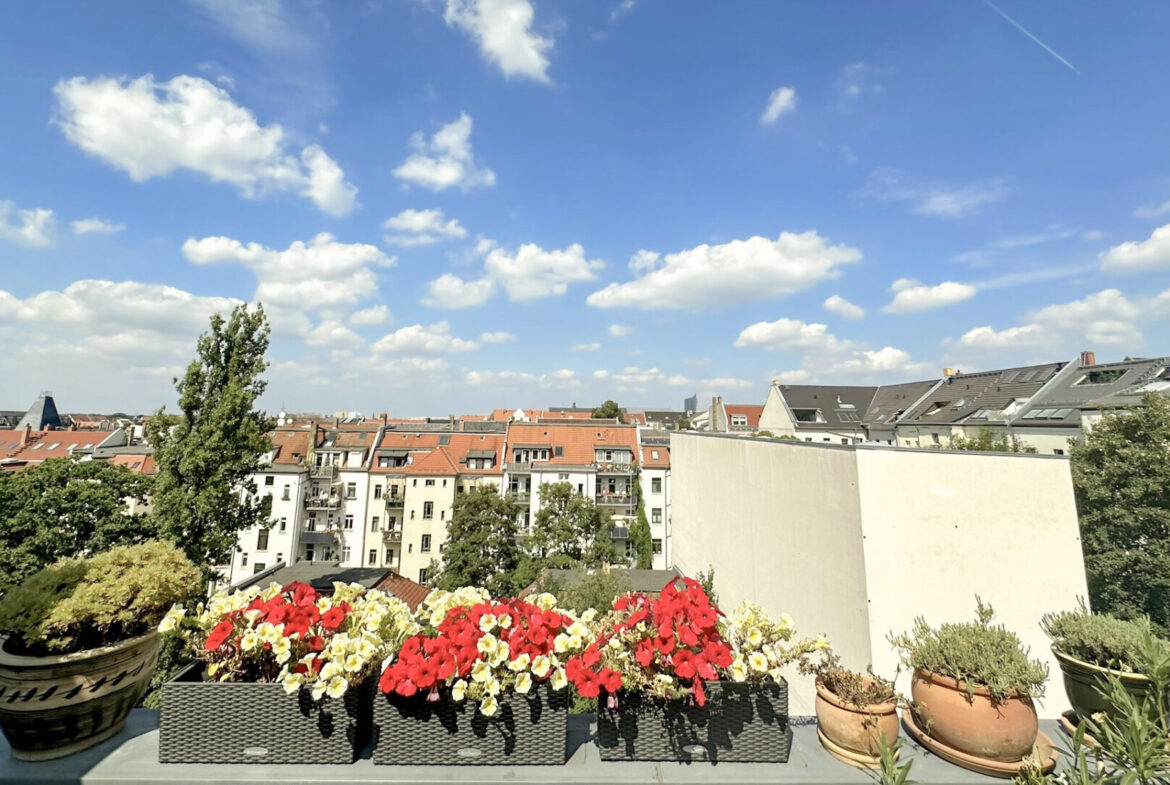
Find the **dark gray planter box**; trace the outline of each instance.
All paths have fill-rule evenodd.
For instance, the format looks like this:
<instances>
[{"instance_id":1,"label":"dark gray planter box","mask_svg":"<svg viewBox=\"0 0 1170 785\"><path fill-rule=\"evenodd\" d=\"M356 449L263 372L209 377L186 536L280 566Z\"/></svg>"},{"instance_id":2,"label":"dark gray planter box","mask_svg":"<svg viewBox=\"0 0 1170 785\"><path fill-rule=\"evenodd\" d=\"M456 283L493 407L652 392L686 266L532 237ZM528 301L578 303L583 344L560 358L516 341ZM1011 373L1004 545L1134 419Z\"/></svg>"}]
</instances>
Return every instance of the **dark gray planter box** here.
<instances>
[{"instance_id":1,"label":"dark gray planter box","mask_svg":"<svg viewBox=\"0 0 1170 785\"><path fill-rule=\"evenodd\" d=\"M290 696L279 683L234 683L202 681L203 663L194 663L162 686L163 705L160 722L159 761L163 763L312 763L351 764L369 739L370 713L375 679L350 689L340 698L314 701L306 688Z\"/></svg>"},{"instance_id":2,"label":"dark gray planter box","mask_svg":"<svg viewBox=\"0 0 1170 785\"><path fill-rule=\"evenodd\" d=\"M618 708L608 709L604 692L598 703L598 746L603 761L642 761L787 762L791 744L791 735L788 725L787 682L782 681L757 684L711 681L703 682L708 702L701 708L691 700L664 700L623 692L618 694Z\"/></svg>"},{"instance_id":3,"label":"dark gray planter box","mask_svg":"<svg viewBox=\"0 0 1170 785\"><path fill-rule=\"evenodd\" d=\"M373 763L387 765L562 765L566 762L569 688L554 692L548 683L536 683L528 694L500 694L498 714L490 718L480 714L476 700L454 702L444 689L438 702L427 702L423 693L407 698L394 694L375 694L373 711Z\"/></svg>"}]
</instances>

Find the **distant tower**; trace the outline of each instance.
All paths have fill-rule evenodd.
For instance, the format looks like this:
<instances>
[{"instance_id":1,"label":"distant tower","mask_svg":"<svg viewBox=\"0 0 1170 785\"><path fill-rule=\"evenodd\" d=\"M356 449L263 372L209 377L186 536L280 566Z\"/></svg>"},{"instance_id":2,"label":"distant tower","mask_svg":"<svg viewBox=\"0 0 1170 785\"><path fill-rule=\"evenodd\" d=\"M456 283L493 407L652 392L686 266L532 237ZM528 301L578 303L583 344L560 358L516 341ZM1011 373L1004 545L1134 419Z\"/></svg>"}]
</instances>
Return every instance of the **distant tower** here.
<instances>
[{"instance_id":1,"label":"distant tower","mask_svg":"<svg viewBox=\"0 0 1170 785\"><path fill-rule=\"evenodd\" d=\"M684 400L683 408L685 413L688 415L692 414L697 411L697 393Z\"/></svg>"},{"instance_id":2,"label":"distant tower","mask_svg":"<svg viewBox=\"0 0 1170 785\"><path fill-rule=\"evenodd\" d=\"M40 431L52 428L60 429L62 425L51 391L42 390L37 399L17 425L15 430L23 430L26 426L35 431Z\"/></svg>"}]
</instances>

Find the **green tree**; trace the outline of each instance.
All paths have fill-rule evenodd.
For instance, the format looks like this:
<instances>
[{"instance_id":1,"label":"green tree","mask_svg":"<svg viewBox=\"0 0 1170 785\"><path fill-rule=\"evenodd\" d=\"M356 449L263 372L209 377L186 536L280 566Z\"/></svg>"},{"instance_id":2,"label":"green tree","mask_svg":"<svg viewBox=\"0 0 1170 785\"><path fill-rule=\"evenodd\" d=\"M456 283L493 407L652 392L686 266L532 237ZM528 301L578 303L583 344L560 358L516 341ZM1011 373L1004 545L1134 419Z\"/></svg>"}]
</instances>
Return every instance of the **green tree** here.
<instances>
[{"instance_id":1,"label":"green tree","mask_svg":"<svg viewBox=\"0 0 1170 785\"><path fill-rule=\"evenodd\" d=\"M600 569L584 575L576 584L567 587L555 585L555 579L550 579L550 585L542 588L554 594L558 597L560 607L571 610L579 614L590 608L597 609L601 614L611 608L615 599L629 592L631 588L629 581L621 572L604 569Z\"/></svg>"},{"instance_id":2,"label":"green tree","mask_svg":"<svg viewBox=\"0 0 1170 785\"><path fill-rule=\"evenodd\" d=\"M693 429L690 419L685 417L682 417L675 421L674 430L680 431Z\"/></svg>"},{"instance_id":3,"label":"green tree","mask_svg":"<svg viewBox=\"0 0 1170 785\"><path fill-rule=\"evenodd\" d=\"M137 544L158 536L155 524L144 514L129 514L127 501L144 502L151 490L151 478L101 460L77 461L70 459L52 459L18 472L0 472L0 595L31 575L63 558L97 554L116 546Z\"/></svg>"},{"instance_id":4,"label":"green tree","mask_svg":"<svg viewBox=\"0 0 1170 785\"><path fill-rule=\"evenodd\" d=\"M1014 434L1007 433L999 434L989 428L982 428L975 437L967 438L960 434L951 436L948 449L970 451L1001 452L1036 454L1036 448L1024 444L1020 438Z\"/></svg>"},{"instance_id":5,"label":"green tree","mask_svg":"<svg viewBox=\"0 0 1170 785\"><path fill-rule=\"evenodd\" d=\"M591 417L597 419L616 419L619 423L623 422L621 410L618 404L612 400L606 400L603 404L596 408L592 412Z\"/></svg>"},{"instance_id":6,"label":"green tree","mask_svg":"<svg viewBox=\"0 0 1170 785\"><path fill-rule=\"evenodd\" d=\"M1164 635L1170 630L1170 397L1147 392L1140 407L1105 414L1082 441L1070 441L1070 458L1090 595L1094 610L1130 619L1147 614Z\"/></svg>"},{"instance_id":7,"label":"green tree","mask_svg":"<svg viewBox=\"0 0 1170 785\"><path fill-rule=\"evenodd\" d=\"M616 562L618 557L612 538L613 523L611 517L598 507L593 500L575 492L571 484L566 482L540 484L541 507L533 520L532 533L528 541L528 552L530 557L544 567L560 568L577 567L598 567Z\"/></svg>"},{"instance_id":8,"label":"green tree","mask_svg":"<svg viewBox=\"0 0 1170 785\"><path fill-rule=\"evenodd\" d=\"M268 417L254 406L267 385L260 376L267 366L265 355L269 341L269 326L261 306L252 311L242 305L235 308L228 319L217 313L210 318L210 330L198 339L196 354L182 379L175 379L181 418L172 426L161 408L148 425L148 437L154 446L158 470L153 497L154 516L162 535L176 543L201 570L206 581L215 577L214 566L230 561L239 532L266 521L269 510L265 499L257 499L252 474L259 468L261 456L271 449Z\"/></svg>"},{"instance_id":9,"label":"green tree","mask_svg":"<svg viewBox=\"0 0 1170 785\"><path fill-rule=\"evenodd\" d=\"M643 495L639 477L635 474L634 490L637 500L636 517L629 533L631 545L636 559L635 566L640 569L652 569L653 553L653 547L651 531L646 515Z\"/></svg>"},{"instance_id":10,"label":"green tree","mask_svg":"<svg viewBox=\"0 0 1170 785\"><path fill-rule=\"evenodd\" d=\"M517 516L519 508L510 497L501 496L495 488L478 487L458 496L454 502L452 516L447 525L447 541L443 554L443 566L432 584L438 588L452 590L465 585L484 586L497 596L513 596L523 587L517 574L523 555L517 540Z\"/></svg>"}]
</instances>

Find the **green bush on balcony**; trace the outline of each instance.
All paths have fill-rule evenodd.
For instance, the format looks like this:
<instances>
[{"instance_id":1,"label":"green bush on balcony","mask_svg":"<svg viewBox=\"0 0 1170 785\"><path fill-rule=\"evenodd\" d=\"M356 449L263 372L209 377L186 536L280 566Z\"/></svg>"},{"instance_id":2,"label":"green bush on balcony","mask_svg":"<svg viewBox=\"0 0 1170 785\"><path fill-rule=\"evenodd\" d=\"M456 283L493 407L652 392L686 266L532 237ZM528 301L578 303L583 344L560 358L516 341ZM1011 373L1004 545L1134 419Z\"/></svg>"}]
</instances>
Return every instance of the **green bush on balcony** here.
<instances>
[{"instance_id":1,"label":"green bush on balcony","mask_svg":"<svg viewBox=\"0 0 1170 785\"><path fill-rule=\"evenodd\" d=\"M145 634L156 627L172 604L189 597L200 589L201 572L173 545L157 541L137 545L118 547L88 558L62 560L38 572L0 599L0 632L11 636L7 648L15 653L34 655L60 655L109 645Z\"/></svg>"},{"instance_id":2,"label":"green bush on balcony","mask_svg":"<svg viewBox=\"0 0 1170 785\"><path fill-rule=\"evenodd\" d=\"M1045 614L1040 624L1057 650L1071 657L1102 667L1128 672L1142 672L1142 645L1146 631L1150 630L1149 619L1123 620L1109 614L1092 614L1083 604L1079 610ZM1170 641L1157 639L1163 651L1170 654Z\"/></svg>"}]
</instances>

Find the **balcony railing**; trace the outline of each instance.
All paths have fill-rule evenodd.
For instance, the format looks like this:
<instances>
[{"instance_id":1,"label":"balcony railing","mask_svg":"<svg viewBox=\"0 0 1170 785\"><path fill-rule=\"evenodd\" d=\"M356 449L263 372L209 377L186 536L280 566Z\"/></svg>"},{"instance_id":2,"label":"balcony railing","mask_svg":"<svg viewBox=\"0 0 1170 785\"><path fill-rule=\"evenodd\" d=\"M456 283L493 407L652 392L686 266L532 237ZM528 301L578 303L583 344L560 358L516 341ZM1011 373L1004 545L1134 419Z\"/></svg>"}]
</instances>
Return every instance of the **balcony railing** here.
<instances>
[{"instance_id":1,"label":"balcony railing","mask_svg":"<svg viewBox=\"0 0 1170 785\"><path fill-rule=\"evenodd\" d=\"M382 532L382 537L385 544L399 544L402 540L402 529L387 529Z\"/></svg>"},{"instance_id":2,"label":"balcony railing","mask_svg":"<svg viewBox=\"0 0 1170 785\"><path fill-rule=\"evenodd\" d=\"M634 494L624 493L610 493L606 494L597 494L596 499L596 503L600 505L631 506L636 503L636 498Z\"/></svg>"},{"instance_id":3,"label":"balcony railing","mask_svg":"<svg viewBox=\"0 0 1170 785\"><path fill-rule=\"evenodd\" d=\"M594 464L599 474L610 474L627 475L632 473L634 469L634 464L630 463L600 462Z\"/></svg>"},{"instance_id":4,"label":"balcony railing","mask_svg":"<svg viewBox=\"0 0 1170 785\"><path fill-rule=\"evenodd\" d=\"M318 496L320 497L307 496L304 505L306 510L335 510L340 508L342 500L339 496Z\"/></svg>"},{"instance_id":5,"label":"balcony railing","mask_svg":"<svg viewBox=\"0 0 1170 785\"><path fill-rule=\"evenodd\" d=\"M332 480L336 478L338 474L338 467L335 465L331 465L314 466L310 472L311 479L321 479Z\"/></svg>"},{"instance_id":6,"label":"balcony railing","mask_svg":"<svg viewBox=\"0 0 1170 785\"><path fill-rule=\"evenodd\" d=\"M404 496L398 495L388 495L383 497L386 509L400 509L404 507Z\"/></svg>"}]
</instances>

